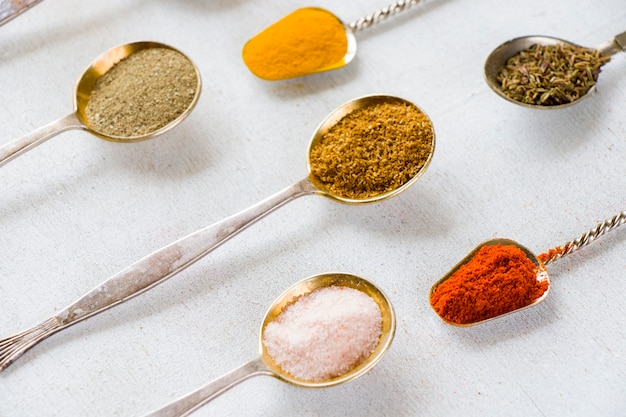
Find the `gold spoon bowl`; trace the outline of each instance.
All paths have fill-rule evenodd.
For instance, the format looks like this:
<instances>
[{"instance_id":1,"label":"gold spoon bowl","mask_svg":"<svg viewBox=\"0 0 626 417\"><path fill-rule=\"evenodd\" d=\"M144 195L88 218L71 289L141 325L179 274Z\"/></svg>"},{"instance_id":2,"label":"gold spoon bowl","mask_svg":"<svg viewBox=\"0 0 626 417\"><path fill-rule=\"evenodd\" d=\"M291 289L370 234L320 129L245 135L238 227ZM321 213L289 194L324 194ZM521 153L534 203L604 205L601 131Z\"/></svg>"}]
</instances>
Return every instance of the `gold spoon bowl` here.
<instances>
[{"instance_id":1,"label":"gold spoon bowl","mask_svg":"<svg viewBox=\"0 0 626 417\"><path fill-rule=\"evenodd\" d=\"M330 11L316 7L308 7L299 9L284 17L249 40L243 47L244 62L253 73L260 78L267 80L274 81L303 76L338 69L347 65L355 58L357 50L356 33L372 26L386 19L419 3L422 0L399 0L366 16L360 18L350 23L345 23L338 17ZM345 45L345 53L322 61L314 65L308 62L301 66L295 63L300 59L318 60L320 56L327 56L328 51L319 48L317 36L305 33L295 39L286 39L279 37L268 45L264 35L273 28L286 22L296 21L294 16L305 11L323 15L331 21L343 26L345 39L340 39ZM281 59L292 59L284 70L275 70L276 57L272 51L282 50ZM292 52L287 44L292 41L307 52L308 57L296 56L289 56L287 52ZM260 40L263 49L257 50L256 42ZM256 51L251 54L254 58L246 57L249 51ZM326 37L329 33L325 33L319 37Z\"/></svg>"},{"instance_id":2,"label":"gold spoon bowl","mask_svg":"<svg viewBox=\"0 0 626 417\"><path fill-rule=\"evenodd\" d=\"M525 306L487 319L476 321L463 323L459 323L448 320L444 317L440 316L442 320L448 324L462 327L471 326L498 318L536 305L545 300L549 292L550 286L550 280L545 265L526 247L510 239L498 238L483 242L475 248L438 281L431 287L429 295L432 304L432 299L433 295L439 286L445 282L454 275L457 270L467 263L485 246L508 245L513 246L521 250L526 256L530 260L536 265L536 278L538 282L547 281L547 288L540 297L536 299L531 303Z\"/></svg>"},{"instance_id":3,"label":"gold spoon bowl","mask_svg":"<svg viewBox=\"0 0 626 417\"><path fill-rule=\"evenodd\" d=\"M153 138L170 130L179 124L188 116L195 106L199 98L201 90L201 80L199 71L195 64L183 53L172 47L161 43L148 41L142 41L117 46L104 53L89 65L75 85L74 98L74 111L66 116L42 127L14 141L0 147L0 167L12 160L18 156L64 131L77 129L86 131L102 139L115 142L137 142ZM178 52L190 62L194 69L197 81L193 98L187 108L176 118L166 125L156 130L142 135L126 137L110 135L95 128L90 122L85 113L89 100L98 80L115 65L123 59L136 52L153 48L164 48Z\"/></svg>"},{"instance_id":4,"label":"gold spoon bowl","mask_svg":"<svg viewBox=\"0 0 626 417\"><path fill-rule=\"evenodd\" d=\"M147 415L146 417L176 417L187 416L237 384L251 377L259 375L267 375L297 386L311 388L318 388L334 386L354 379L366 373L380 361L391 345L394 336L396 324L395 314L390 301L383 292L370 282L364 279L353 275L342 273L325 273L302 280L288 289L275 300L265 315L259 334L259 346L260 356L162 408ZM370 356L357 366L346 373L327 380L312 381L296 378L283 370L268 353L264 345L264 330L267 324L276 319L286 306L292 303L299 297L307 294L315 290L331 286L345 286L361 291L373 299L379 308L382 316L382 332L377 346Z\"/></svg>"}]
</instances>

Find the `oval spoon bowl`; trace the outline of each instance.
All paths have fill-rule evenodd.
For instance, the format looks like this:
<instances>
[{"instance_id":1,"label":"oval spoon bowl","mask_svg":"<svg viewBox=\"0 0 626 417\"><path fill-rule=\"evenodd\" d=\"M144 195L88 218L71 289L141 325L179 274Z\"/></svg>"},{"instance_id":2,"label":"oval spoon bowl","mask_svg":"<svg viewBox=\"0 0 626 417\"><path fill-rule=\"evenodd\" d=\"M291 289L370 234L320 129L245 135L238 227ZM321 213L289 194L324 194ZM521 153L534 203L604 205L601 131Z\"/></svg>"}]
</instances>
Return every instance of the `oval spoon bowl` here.
<instances>
[{"instance_id":1,"label":"oval spoon bowl","mask_svg":"<svg viewBox=\"0 0 626 417\"><path fill-rule=\"evenodd\" d=\"M428 168L432 160L435 149L436 141L434 125L428 115L419 107L413 103L399 97L387 95L369 95L356 98L339 106L328 115L317 127L309 143L307 153L308 157L307 162L308 178L315 187L324 196L345 204L359 204L376 202L388 199L395 196L404 191L416 182ZM316 176L312 174L311 161L311 157L312 150L322 139L328 131L336 125L343 117L356 110L384 103L396 103L409 105L417 109L429 120L432 137L428 157L418 172L408 181L402 185L386 193L382 193L368 198L348 198L331 192Z\"/></svg>"},{"instance_id":2,"label":"oval spoon bowl","mask_svg":"<svg viewBox=\"0 0 626 417\"><path fill-rule=\"evenodd\" d=\"M327 387L343 383L361 376L372 368L380 361L391 344L395 333L396 317L390 301L385 294L372 283L362 278L350 274L335 272L329 272L307 278L295 284L278 297L267 312L261 327L259 339L261 356L264 363L272 372L272 376L276 377L291 384L304 387ZM311 381L294 377L283 370L273 359L269 354L263 343L264 333L267 324L275 320L287 306L291 304L299 297L321 288L332 286L343 286L352 288L363 292L375 301L379 308L382 316L382 326L380 340L374 351L370 356L359 365L346 373L327 380Z\"/></svg>"},{"instance_id":3,"label":"oval spoon bowl","mask_svg":"<svg viewBox=\"0 0 626 417\"><path fill-rule=\"evenodd\" d=\"M200 96L202 86L200 73L195 63L179 50L163 43L148 41L139 41L120 45L109 50L98 57L86 68L82 76L76 83L74 98L74 108L79 119L91 133L102 139L115 142L137 142L156 137L172 129L183 121L189 115L196 105ZM166 125L150 133L143 135L127 137L111 135L98 131L90 122L85 112L91 96L98 80L107 72L123 59L139 51L154 48L162 48L174 51L182 55L193 66L197 82L194 95L188 107L175 119Z\"/></svg>"},{"instance_id":4,"label":"oval spoon bowl","mask_svg":"<svg viewBox=\"0 0 626 417\"><path fill-rule=\"evenodd\" d=\"M508 97L502 90L501 84L497 79L498 74L503 65L512 57L536 44L552 46L562 44L573 46L580 46L570 42L554 37L533 35L516 38L508 41L499 46L487 57L484 67L484 77L489 87L501 97L510 102L527 108L540 109L559 109L571 106L589 95L595 90L595 86L591 87L584 96L575 101L557 105L545 106L521 102Z\"/></svg>"}]
</instances>

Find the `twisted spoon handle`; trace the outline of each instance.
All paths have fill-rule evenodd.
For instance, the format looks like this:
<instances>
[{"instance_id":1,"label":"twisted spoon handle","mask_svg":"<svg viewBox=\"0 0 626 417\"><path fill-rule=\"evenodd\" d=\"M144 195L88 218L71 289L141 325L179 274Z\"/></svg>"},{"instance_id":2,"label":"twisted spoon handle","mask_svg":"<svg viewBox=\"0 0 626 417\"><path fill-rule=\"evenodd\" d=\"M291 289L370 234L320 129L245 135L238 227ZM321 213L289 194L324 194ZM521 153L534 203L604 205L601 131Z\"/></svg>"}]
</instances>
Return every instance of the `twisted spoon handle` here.
<instances>
[{"instance_id":1,"label":"twisted spoon handle","mask_svg":"<svg viewBox=\"0 0 626 417\"><path fill-rule=\"evenodd\" d=\"M367 16L361 18L353 22L348 25L351 30L355 32L368 28L378 23L383 20L415 5L422 0L399 0Z\"/></svg>"},{"instance_id":2,"label":"twisted spoon handle","mask_svg":"<svg viewBox=\"0 0 626 417\"><path fill-rule=\"evenodd\" d=\"M316 189L307 177L303 180L240 212L214 224L199 230L141 259L110 278L49 319L19 334L0 340L0 371L2 371L29 349L51 335L69 326L123 302L153 287L186 268L246 228L283 205L301 196L316 193Z\"/></svg>"},{"instance_id":3,"label":"twisted spoon handle","mask_svg":"<svg viewBox=\"0 0 626 417\"><path fill-rule=\"evenodd\" d=\"M548 250L548 251L538 256L538 259L546 265L576 251L581 248L591 243L596 239L605 234L620 226L626 222L626 211L623 211L612 218L605 221L597 225L593 228L576 239L565 244Z\"/></svg>"},{"instance_id":4,"label":"twisted spoon handle","mask_svg":"<svg viewBox=\"0 0 626 417\"><path fill-rule=\"evenodd\" d=\"M4 165L18 156L64 131L72 129L85 129L85 126L80 122L75 112L60 119L41 127L22 137L10 143L0 146L0 167Z\"/></svg>"}]
</instances>

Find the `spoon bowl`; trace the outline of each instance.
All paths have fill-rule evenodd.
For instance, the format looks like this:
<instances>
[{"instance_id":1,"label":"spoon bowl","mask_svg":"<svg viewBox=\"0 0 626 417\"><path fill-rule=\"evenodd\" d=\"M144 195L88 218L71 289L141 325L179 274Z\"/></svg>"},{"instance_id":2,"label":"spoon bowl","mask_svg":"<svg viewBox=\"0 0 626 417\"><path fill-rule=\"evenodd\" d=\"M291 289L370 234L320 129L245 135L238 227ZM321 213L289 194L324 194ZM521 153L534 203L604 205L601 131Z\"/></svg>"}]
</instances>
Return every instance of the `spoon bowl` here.
<instances>
[{"instance_id":1,"label":"spoon bowl","mask_svg":"<svg viewBox=\"0 0 626 417\"><path fill-rule=\"evenodd\" d=\"M404 104L417 108L422 114L427 115L422 109L409 101L398 97L386 95L369 95L356 98L339 106L328 115L317 127L309 143L307 154L307 161L308 179L320 194L339 202L346 204L363 204L381 201L395 196L404 191L416 182L427 169L432 159L434 152L436 139L433 131L432 143L430 145L430 151L426 160L420 170L408 181L401 186L390 191L365 198L350 198L334 193L312 173L312 163L311 158L312 150L320 143L322 139L328 132L332 128L344 117L354 111L379 104Z\"/></svg>"},{"instance_id":2,"label":"spoon bowl","mask_svg":"<svg viewBox=\"0 0 626 417\"><path fill-rule=\"evenodd\" d=\"M187 416L237 384L253 376L260 375L267 375L297 386L311 388L318 388L334 386L355 379L368 371L380 361L391 345L395 333L396 321L395 314L390 301L383 292L370 282L354 275L342 273L325 273L302 280L288 289L275 300L267 312L262 324L259 337L260 357L251 361L160 409L149 414L145 417L176 417ZM297 378L284 371L269 354L263 343L266 325L275 320L288 305L293 303L298 297L308 294L318 289L331 286L343 286L353 288L366 294L376 303L380 310L382 317L382 326L380 338L374 351L360 364L346 373L327 380L311 381Z\"/></svg>"},{"instance_id":3,"label":"spoon bowl","mask_svg":"<svg viewBox=\"0 0 626 417\"><path fill-rule=\"evenodd\" d=\"M355 33L379 23L383 20L417 4L421 0L399 0L351 23L347 24L330 11L317 7L307 7L298 9L257 34L244 45L242 53L244 62L252 73L262 79L274 81L304 76L342 68L352 61L356 55L357 45ZM298 29L306 24L315 30L311 33ZM328 43L330 36L334 37L330 45L339 47L331 52ZM314 14L316 22L311 21Z\"/></svg>"},{"instance_id":4,"label":"spoon bowl","mask_svg":"<svg viewBox=\"0 0 626 417\"><path fill-rule=\"evenodd\" d=\"M75 129L84 130L102 139L115 142L137 142L153 138L170 130L179 124L191 113L199 98L201 90L201 80L199 71L195 64L183 53L172 47L161 43L148 41L142 41L117 46L102 54L89 65L75 85L74 98L73 102L74 108L72 113L56 121L37 129L21 138L0 147L0 167L16 157L64 131ZM118 136L105 133L95 128L86 115L86 109L97 82L107 72L123 59L139 51L155 48L169 49L178 53L186 59L193 67L197 81L193 98L186 109L172 121L160 128L142 135L130 136Z\"/></svg>"},{"instance_id":5,"label":"spoon bowl","mask_svg":"<svg viewBox=\"0 0 626 417\"><path fill-rule=\"evenodd\" d=\"M372 283L354 275L342 273L326 273L313 276L296 283L277 298L267 312L262 324L259 339L259 343L262 360L275 377L295 385L306 387L327 387L343 383L361 376L378 363L390 346L395 332L396 319L391 303L385 294ZM287 306L299 297L321 288L332 286L345 286L361 291L373 299L380 309L382 316L382 331L379 342L373 353L359 365L348 372L328 380L313 381L297 378L284 371L269 354L263 343L264 333L267 324L275 320Z\"/></svg>"},{"instance_id":6,"label":"spoon bowl","mask_svg":"<svg viewBox=\"0 0 626 417\"><path fill-rule=\"evenodd\" d=\"M536 265L536 278L538 282L547 281L547 288L542 295L527 305L487 319L465 323L453 322L438 314L443 321L451 325L462 327L472 326L499 318L515 312L518 312L527 308L535 306L545 300L548 295L550 288L550 282L546 267L531 251L524 246L510 239L498 238L483 242L475 248L438 281L431 287L429 294L430 303L432 304L433 295L439 286L448 280L460 268L471 260L478 253L480 249L486 246L507 245L513 246L521 250L526 256L530 260Z\"/></svg>"},{"instance_id":7,"label":"spoon bowl","mask_svg":"<svg viewBox=\"0 0 626 417\"><path fill-rule=\"evenodd\" d=\"M595 89L595 85L590 88L586 93L576 100L558 105L542 105L526 103L512 99L503 92L501 84L497 78L500 70L510 58L534 45L549 46L553 46L561 44L569 46L581 47L581 46L565 40L554 37L533 35L515 38L502 44L492 51L485 61L484 68L484 78L489 87L498 95L508 101L524 107L538 109L558 109L568 107L579 102L580 100L589 96ZM617 36L611 41L594 49L599 51L605 56L611 56L626 49L626 32Z\"/></svg>"}]
</instances>

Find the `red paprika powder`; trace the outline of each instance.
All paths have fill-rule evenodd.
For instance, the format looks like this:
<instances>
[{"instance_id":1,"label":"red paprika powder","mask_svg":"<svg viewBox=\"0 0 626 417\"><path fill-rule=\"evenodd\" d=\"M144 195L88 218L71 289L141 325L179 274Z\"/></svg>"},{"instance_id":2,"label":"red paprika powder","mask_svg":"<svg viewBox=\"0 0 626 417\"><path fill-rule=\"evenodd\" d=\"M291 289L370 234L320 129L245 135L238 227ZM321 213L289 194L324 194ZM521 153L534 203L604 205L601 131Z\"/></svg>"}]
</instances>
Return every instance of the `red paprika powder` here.
<instances>
[{"instance_id":1,"label":"red paprika powder","mask_svg":"<svg viewBox=\"0 0 626 417\"><path fill-rule=\"evenodd\" d=\"M542 296L549 287L548 280L537 280L538 265L531 260L525 252L517 246L505 244L483 245L471 258L431 291L430 302L434 310L446 321L457 324L470 324L495 317L529 305Z\"/></svg>"}]
</instances>

